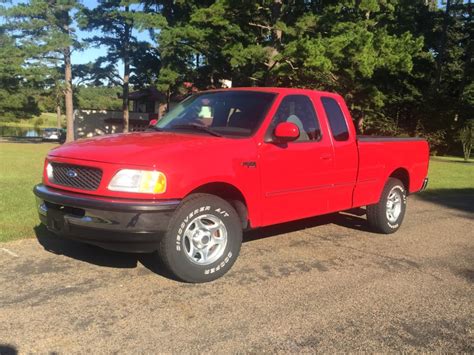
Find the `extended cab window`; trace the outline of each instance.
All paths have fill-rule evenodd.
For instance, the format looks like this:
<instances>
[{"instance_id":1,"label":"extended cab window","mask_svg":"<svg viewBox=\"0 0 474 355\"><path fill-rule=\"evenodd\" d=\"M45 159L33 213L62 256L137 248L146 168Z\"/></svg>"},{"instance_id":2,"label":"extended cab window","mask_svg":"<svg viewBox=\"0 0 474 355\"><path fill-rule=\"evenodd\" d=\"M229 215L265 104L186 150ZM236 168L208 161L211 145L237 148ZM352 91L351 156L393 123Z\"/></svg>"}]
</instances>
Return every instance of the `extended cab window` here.
<instances>
[{"instance_id":1,"label":"extended cab window","mask_svg":"<svg viewBox=\"0 0 474 355\"><path fill-rule=\"evenodd\" d=\"M182 130L193 133L200 134L210 133L215 135L232 136L250 136L258 129L273 101L276 95L272 93L253 91L238 91L226 90L193 95L176 106L159 121L155 127L161 130L169 131Z\"/></svg>"},{"instance_id":2,"label":"extended cab window","mask_svg":"<svg viewBox=\"0 0 474 355\"><path fill-rule=\"evenodd\" d=\"M285 122L290 122L299 127L300 135L296 142L314 141L318 141L321 137L320 128L312 102L306 95L287 95L282 101L274 117L270 128L272 132L278 123Z\"/></svg>"},{"instance_id":3,"label":"extended cab window","mask_svg":"<svg viewBox=\"0 0 474 355\"><path fill-rule=\"evenodd\" d=\"M349 139L349 133L345 118L341 109L339 105L335 99L328 97L322 97L321 99L326 115L328 119L331 131L335 140L338 141L345 141Z\"/></svg>"}]
</instances>

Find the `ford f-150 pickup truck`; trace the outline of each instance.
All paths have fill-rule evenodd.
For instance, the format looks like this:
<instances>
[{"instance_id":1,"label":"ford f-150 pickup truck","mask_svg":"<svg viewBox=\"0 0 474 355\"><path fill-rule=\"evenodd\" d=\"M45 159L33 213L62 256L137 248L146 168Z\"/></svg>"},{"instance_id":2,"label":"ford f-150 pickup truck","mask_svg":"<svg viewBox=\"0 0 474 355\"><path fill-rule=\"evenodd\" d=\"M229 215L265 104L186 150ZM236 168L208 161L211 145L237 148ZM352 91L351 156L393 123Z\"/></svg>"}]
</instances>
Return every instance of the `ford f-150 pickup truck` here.
<instances>
[{"instance_id":1,"label":"ford f-150 pickup truck","mask_svg":"<svg viewBox=\"0 0 474 355\"><path fill-rule=\"evenodd\" d=\"M406 209L406 195L422 190L426 186L430 148L425 140L414 138L357 137L351 116L342 97L336 94L302 89L268 88L237 88L202 92L191 96L176 106L145 132L113 135L81 140L52 149L44 162L43 183L34 187L40 221L58 235L113 250L131 252L154 252L175 277L186 282L207 282L222 276L231 268L240 251L243 230L271 225L367 205L367 223L380 233L393 233L401 226Z\"/></svg>"}]
</instances>

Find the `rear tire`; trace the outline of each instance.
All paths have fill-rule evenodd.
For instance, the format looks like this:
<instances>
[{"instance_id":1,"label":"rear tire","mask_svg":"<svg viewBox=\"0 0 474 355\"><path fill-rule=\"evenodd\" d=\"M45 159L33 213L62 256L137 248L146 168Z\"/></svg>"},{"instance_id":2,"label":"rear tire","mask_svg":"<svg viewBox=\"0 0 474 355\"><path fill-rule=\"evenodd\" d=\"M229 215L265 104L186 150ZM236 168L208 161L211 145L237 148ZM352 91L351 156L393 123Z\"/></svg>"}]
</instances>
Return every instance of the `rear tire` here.
<instances>
[{"instance_id":1,"label":"rear tire","mask_svg":"<svg viewBox=\"0 0 474 355\"><path fill-rule=\"evenodd\" d=\"M158 253L166 268L177 278L183 281L193 283L200 283L212 281L224 275L231 268L240 252L242 240L242 224L237 213L229 203L221 198L210 194L194 194L185 199L172 218L167 233L160 243Z\"/></svg>"},{"instance_id":2,"label":"rear tire","mask_svg":"<svg viewBox=\"0 0 474 355\"><path fill-rule=\"evenodd\" d=\"M403 221L406 209L406 190L402 182L395 178L389 178L382 192L380 200L377 204L369 205L367 207L367 219L369 224L374 231L385 234L390 234L396 232L400 227Z\"/></svg>"}]
</instances>

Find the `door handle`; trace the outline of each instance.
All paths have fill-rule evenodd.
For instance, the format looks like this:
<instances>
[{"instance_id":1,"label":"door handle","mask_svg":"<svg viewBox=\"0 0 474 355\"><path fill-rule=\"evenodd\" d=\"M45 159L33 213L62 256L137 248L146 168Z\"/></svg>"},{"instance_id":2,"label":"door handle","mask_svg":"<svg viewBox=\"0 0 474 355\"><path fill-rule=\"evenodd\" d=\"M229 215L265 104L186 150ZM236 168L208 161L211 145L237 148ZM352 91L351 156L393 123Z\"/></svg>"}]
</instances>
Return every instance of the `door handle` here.
<instances>
[{"instance_id":1,"label":"door handle","mask_svg":"<svg viewBox=\"0 0 474 355\"><path fill-rule=\"evenodd\" d=\"M332 154L328 153L324 153L326 154L321 154L320 157L321 160L331 160L332 158Z\"/></svg>"}]
</instances>

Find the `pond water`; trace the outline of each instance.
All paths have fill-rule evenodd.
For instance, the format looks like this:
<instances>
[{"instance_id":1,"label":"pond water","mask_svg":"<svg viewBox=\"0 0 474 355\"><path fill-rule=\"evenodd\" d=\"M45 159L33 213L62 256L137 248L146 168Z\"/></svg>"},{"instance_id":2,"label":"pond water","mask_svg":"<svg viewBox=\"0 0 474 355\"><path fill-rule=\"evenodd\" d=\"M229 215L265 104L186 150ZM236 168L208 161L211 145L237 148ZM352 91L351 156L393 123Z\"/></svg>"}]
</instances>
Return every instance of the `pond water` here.
<instances>
[{"instance_id":1,"label":"pond water","mask_svg":"<svg viewBox=\"0 0 474 355\"><path fill-rule=\"evenodd\" d=\"M37 137L41 137L42 135L42 130L41 128L33 127L14 127L4 126L0 124L0 137L32 137L30 138Z\"/></svg>"}]
</instances>

